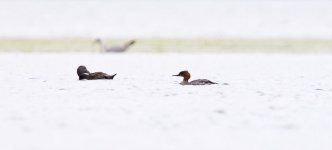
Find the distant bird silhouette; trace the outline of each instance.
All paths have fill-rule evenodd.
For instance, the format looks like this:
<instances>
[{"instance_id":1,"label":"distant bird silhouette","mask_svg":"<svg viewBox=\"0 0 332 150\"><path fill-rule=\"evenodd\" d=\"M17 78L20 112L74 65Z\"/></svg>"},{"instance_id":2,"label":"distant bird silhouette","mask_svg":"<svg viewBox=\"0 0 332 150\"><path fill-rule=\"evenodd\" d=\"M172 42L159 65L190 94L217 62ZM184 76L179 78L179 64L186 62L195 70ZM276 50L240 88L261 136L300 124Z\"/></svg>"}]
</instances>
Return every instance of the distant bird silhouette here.
<instances>
[{"instance_id":1,"label":"distant bird silhouette","mask_svg":"<svg viewBox=\"0 0 332 150\"><path fill-rule=\"evenodd\" d=\"M117 45L109 47L105 45L101 39L99 38L95 40L94 43L98 43L100 46L100 51L101 53L106 52L123 52L127 51L129 47L130 47L137 42L134 40L132 40L123 45Z\"/></svg>"},{"instance_id":2,"label":"distant bird silhouette","mask_svg":"<svg viewBox=\"0 0 332 150\"><path fill-rule=\"evenodd\" d=\"M102 72L98 72L90 73L85 66L79 66L77 69L77 75L79 76L79 80L85 80L83 79L90 80L106 79L113 79L116 74L110 75L107 74Z\"/></svg>"}]
</instances>

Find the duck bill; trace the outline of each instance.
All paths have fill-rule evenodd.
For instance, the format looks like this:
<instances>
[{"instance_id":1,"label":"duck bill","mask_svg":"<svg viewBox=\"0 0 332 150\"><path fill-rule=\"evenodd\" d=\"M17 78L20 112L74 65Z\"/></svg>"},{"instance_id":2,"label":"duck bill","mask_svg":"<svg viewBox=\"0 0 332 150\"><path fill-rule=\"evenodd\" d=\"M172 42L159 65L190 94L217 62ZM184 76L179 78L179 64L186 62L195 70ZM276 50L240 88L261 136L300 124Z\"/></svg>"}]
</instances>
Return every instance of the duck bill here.
<instances>
[{"instance_id":1,"label":"duck bill","mask_svg":"<svg viewBox=\"0 0 332 150\"><path fill-rule=\"evenodd\" d=\"M179 75L171 75L174 76L181 76Z\"/></svg>"}]
</instances>

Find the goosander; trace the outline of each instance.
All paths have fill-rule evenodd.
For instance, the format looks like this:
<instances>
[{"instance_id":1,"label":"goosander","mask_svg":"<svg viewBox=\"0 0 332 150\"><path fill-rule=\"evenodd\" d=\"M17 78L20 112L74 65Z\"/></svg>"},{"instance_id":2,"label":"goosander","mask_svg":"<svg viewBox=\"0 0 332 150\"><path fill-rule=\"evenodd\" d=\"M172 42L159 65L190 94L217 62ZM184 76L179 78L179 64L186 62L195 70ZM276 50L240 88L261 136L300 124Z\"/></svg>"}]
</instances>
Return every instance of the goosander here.
<instances>
[{"instance_id":1,"label":"goosander","mask_svg":"<svg viewBox=\"0 0 332 150\"><path fill-rule=\"evenodd\" d=\"M94 43L99 43L100 47L100 51L101 53L106 52L123 52L127 51L129 47L136 43L136 41L134 40L132 40L123 45L119 45L108 47L105 45L104 45L103 41L99 38L95 40Z\"/></svg>"},{"instance_id":2,"label":"goosander","mask_svg":"<svg viewBox=\"0 0 332 150\"><path fill-rule=\"evenodd\" d=\"M190 77L190 73L187 71L182 71L177 75L172 75L175 76L179 76L183 77L183 81L179 84L184 85L206 85L215 84L219 84L206 79L200 79L194 80L190 82L189 81Z\"/></svg>"},{"instance_id":3,"label":"goosander","mask_svg":"<svg viewBox=\"0 0 332 150\"><path fill-rule=\"evenodd\" d=\"M79 76L79 80L83 80L85 79L90 80L105 79L113 79L116 74L112 75L108 75L108 74L102 72L98 72L90 73L85 66L79 66L77 70L77 75Z\"/></svg>"}]
</instances>

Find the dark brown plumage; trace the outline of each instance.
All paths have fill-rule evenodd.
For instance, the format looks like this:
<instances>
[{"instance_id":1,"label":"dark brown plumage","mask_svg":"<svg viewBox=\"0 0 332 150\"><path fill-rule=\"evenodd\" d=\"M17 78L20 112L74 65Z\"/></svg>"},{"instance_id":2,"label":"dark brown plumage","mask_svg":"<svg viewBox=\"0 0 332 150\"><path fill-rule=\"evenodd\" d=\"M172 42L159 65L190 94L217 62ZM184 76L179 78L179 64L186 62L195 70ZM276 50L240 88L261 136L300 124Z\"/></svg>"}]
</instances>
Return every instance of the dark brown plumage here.
<instances>
[{"instance_id":1,"label":"dark brown plumage","mask_svg":"<svg viewBox=\"0 0 332 150\"><path fill-rule=\"evenodd\" d=\"M90 80L106 79L113 79L116 74L112 75L108 75L108 74L102 72L98 72L90 73L85 66L79 66L77 70L77 75L79 76L79 80L85 80L83 79Z\"/></svg>"}]
</instances>

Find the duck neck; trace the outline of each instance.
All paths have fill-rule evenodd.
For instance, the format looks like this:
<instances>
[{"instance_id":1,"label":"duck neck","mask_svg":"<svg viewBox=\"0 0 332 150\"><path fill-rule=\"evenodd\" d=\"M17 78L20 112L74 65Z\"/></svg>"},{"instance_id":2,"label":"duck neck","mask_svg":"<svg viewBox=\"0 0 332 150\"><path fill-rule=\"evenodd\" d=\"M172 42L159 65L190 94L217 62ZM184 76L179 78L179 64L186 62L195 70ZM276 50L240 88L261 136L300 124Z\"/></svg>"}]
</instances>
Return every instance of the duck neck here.
<instances>
[{"instance_id":1,"label":"duck neck","mask_svg":"<svg viewBox=\"0 0 332 150\"><path fill-rule=\"evenodd\" d=\"M184 76L183 81L179 84L184 85L188 85L189 83L190 76Z\"/></svg>"},{"instance_id":2,"label":"duck neck","mask_svg":"<svg viewBox=\"0 0 332 150\"><path fill-rule=\"evenodd\" d=\"M128 48L134 44L128 43L124 45L126 49L127 48Z\"/></svg>"},{"instance_id":3,"label":"duck neck","mask_svg":"<svg viewBox=\"0 0 332 150\"><path fill-rule=\"evenodd\" d=\"M100 48L100 52L105 52L106 48L106 47L103 42L103 41L100 40L99 42Z\"/></svg>"},{"instance_id":4,"label":"duck neck","mask_svg":"<svg viewBox=\"0 0 332 150\"><path fill-rule=\"evenodd\" d=\"M88 78L89 75L85 74L80 74L79 76L79 80L83 80Z\"/></svg>"},{"instance_id":5,"label":"duck neck","mask_svg":"<svg viewBox=\"0 0 332 150\"><path fill-rule=\"evenodd\" d=\"M184 80L179 84L184 85L189 85L189 82Z\"/></svg>"},{"instance_id":6,"label":"duck neck","mask_svg":"<svg viewBox=\"0 0 332 150\"><path fill-rule=\"evenodd\" d=\"M187 75L183 76L183 82L189 82L190 76L191 75Z\"/></svg>"}]
</instances>

